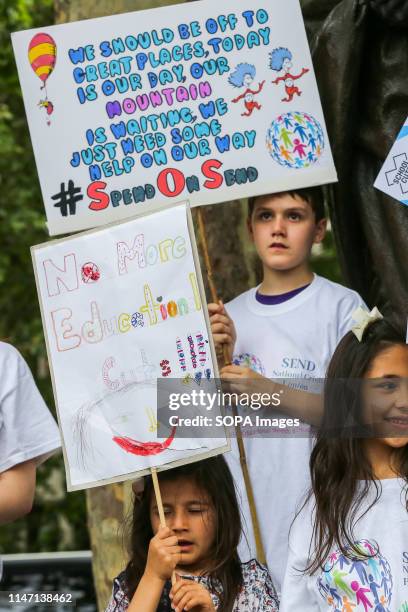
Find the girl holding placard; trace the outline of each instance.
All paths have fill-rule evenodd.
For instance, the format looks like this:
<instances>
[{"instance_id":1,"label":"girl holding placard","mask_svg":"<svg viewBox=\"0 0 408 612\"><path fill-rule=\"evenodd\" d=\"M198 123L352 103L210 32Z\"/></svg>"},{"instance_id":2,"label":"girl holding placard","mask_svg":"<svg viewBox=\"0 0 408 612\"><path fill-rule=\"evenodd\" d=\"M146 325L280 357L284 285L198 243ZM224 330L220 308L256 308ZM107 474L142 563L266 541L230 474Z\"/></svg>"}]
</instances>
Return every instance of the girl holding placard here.
<instances>
[{"instance_id":1,"label":"girl holding placard","mask_svg":"<svg viewBox=\"0 0 408 612\"><path fill-rule=\"evenodd\" d=\"M130 560L126 568L114 581L113 594L105 612L156 612L192 610L203 612L231 612L242 611L275 612L279 609L276 592L267 570L253 560L242 565L236 552L241 533L241 520L232 478L224 458L218 456L160 473L160 485L166 523L165 527L161 525L151 477L146 477L143 492L135 498L130 546Z\"/></svg>"}]
</instances>

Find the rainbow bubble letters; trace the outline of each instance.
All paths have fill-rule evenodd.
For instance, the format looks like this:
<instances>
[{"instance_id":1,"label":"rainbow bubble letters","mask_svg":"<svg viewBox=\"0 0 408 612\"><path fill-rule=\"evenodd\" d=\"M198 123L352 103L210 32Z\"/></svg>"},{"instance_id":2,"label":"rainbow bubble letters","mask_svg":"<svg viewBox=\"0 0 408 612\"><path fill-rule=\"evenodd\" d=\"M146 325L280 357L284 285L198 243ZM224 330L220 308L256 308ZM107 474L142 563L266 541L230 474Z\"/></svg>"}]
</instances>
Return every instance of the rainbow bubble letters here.
<instances>
[{"instance_id":1,"label":"rainbow bubble letters","mask_svg":"<svg viewBox=\"0 0 408 612\"><path fill-rule=\"evenodd\" d=\"M56 400L66 453L69 486L81 488L104 478L123 479L128 474L147 468L144 456L160 465L176 454L182 458L209 446L200 439L192 445L169 431L165 441L156 442L157 417L157 381L166 378L184 378L187 374L199 384L214 378L214 367L210 336L203 310L198 268L195 261L185 204L101 229L77 235L33 248L33 256L50 363L53 375ZM209 445L221 446L219 439Z\"/></svg>"}]
</instances>

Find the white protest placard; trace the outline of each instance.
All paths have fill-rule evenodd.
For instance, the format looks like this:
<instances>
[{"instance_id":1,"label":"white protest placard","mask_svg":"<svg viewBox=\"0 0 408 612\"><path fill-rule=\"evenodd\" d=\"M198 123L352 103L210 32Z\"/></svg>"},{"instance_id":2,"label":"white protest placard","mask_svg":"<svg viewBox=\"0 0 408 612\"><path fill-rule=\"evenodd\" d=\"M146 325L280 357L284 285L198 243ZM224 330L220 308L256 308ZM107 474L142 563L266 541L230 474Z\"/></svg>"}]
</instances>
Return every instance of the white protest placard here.
<instances>
[{"instance_id":1,"label":"white protest placard","mask_svg":"<svg viewBox=\"0 0 408 612\"><path fill-rule=\"evenodd\" d=\"M174 426L164 440L157 440L157 379L165 377L184 378L187 385L198 385L215 376L212 341L208 331L208 315L202 304L202 287L190 219L184 204L104 228L33 247L32 252L59 421L62 434L68 491L124 479L167 464L177 465L186 461L226 451L226 441L221 430L218 439L178 439Z\"/></svg>"},{"instance_id":2,"label":"white protest placard","mask_svg":"<svg viewBox=\"0 0 408 612\"><path fill-rule=\"evenodd\" d=\"M140 207L164 207L186 198L192 206L215 203L252 195L333 182L336 176L300 7L299 0L223 0L206 0L15 33L12 39L48 222L49 233L53 235L99 226L134 215Z\"/></svg>"},{"instance_id":3,"label":"white protest placard","mask_svg":"<svg viewBox=\"0 0 408 612\"><path fill-rule=\"evenodd\" d=\"M408 206L408 118L407 118L398 135L375 181L374 186L396 200Z\"/></svg>"}]
</instances>

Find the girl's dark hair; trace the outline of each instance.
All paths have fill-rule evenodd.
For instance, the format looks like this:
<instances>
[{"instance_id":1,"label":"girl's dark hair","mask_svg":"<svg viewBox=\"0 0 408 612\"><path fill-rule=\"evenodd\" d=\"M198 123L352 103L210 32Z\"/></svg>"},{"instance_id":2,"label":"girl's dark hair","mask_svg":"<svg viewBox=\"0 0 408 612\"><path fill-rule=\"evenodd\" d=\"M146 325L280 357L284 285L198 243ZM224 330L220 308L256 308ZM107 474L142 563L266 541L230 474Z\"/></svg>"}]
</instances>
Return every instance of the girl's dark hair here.
<instances>
[{"instance_id":1,"label":"girl's dark hair","mask_svg":"<svg viewBox=\"0 0 408 612\"><path fill-rule=\"evenodd\" d=\"M241 519L233 480L225 459L220 455L215 457L160 472L159 477L160 483L186 478L191 479L197 487L208 496L214 508L215 524L215 536L212 552L213 565L209 574L210 586L220 597L220 612L231 612L242 582L242 571L237 549L241 534ZM150 505L154 492L152 480L149 476L145 477L144 490L140 497L135 499L133 513L133 522L129 550L130 560L125 571L126 590L129 600L133 595L145 569L149 544L153 534L150 519ZM216 590L215 581L219 581L222 588L221 594Z\"/></svg>"},{"instance_id":2,"label":"girl's dark hair","mask_svg":"<svg viewBox=\"0 0 408 612\"><path fill-rule=\"evenodd\" d=\"M362 435L365 428L361 402L362 380L374 360L382 351L395 344L405 344L405 329L382 318L367 327L360 343L351 331L339 343L329 365L325 382L324 401L324 416L310 460L312 487L307 501L315 499L315 511L313 535L311 544L312 560L306 571L312 574L322 567L334 546L338 547L345 556L355 555L361 557L361 551L357 550L353 533L356 522L375 505L381 494L381 484L375 477L370 463L365 455ZM401 477L408 481L408 446L397 450ZM363 513L360 508L372 485L375 489L374 500Z\"/></svg>"}]
</instances>

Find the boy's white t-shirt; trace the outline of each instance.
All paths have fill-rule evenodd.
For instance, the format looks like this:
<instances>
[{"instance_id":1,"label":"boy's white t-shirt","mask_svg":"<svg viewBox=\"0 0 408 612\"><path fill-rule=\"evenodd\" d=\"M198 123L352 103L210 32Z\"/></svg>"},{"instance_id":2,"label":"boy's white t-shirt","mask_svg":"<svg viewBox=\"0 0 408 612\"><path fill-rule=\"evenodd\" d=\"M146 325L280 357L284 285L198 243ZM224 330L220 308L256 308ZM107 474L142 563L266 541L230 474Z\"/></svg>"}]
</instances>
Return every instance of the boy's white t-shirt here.
<instances>
[{"instance_id":1,"label":"boy's white t-shirt","mask_svg":"<svg viewBox=\"0 0 408 612\"><path fill-rule=\"evenodd\" d=\"M27 460L36 459L38 463L44 461L50 454L61 446L59 430L51 414L45 404L37 388L30 371L26 363L18 351L13 346L0 341L0 474L5 471Z\"/></svg>"},{"instance_id":2,"label":"boy's white t-shirt","mask_svg":"<svg viewBox=\"0 0 408 612\"><path fill-rule=\"evenodd\" d=\"M323 378L330 359L339 341L353 326L351 315L357 307L364 304L357 293L336 283L315 275L311 285L290 299L278 305L265 305L256 300L256 288L251 289L226 304L226 310L234 322L237 334L237 339L234 352L234 362L250 366L268 378L277 379L302 379L302 385L305 390L316 392L315 378ZM287 557L289 529L300 500L309 488L310 480L308 464L313 441L308 433L308 427L303 427L305 434L304 438L284 437L245 437L244 442L267 564L276 588L280 592ZM256 552L249 509L236 442L232 440L232 452L225 455L234 477L241 504L245 535L241 542L239 550L242 562L256 556Z\"/></svg>"},{"instance_id":3,"label":"boy's white t-shirt","mask_svg":"<svg viewBox=\"0 0 408 612\"><path fill-rule=\"evenodd\" d=\"M380 498L375 504L357 523L354 529L354 541L361 549L370 554L371 558L356 557L350 554L345 557L338 548L334 546L322 569L313 575L303 574L302 570L310 564L309 549L312 537L313 505L309 502L296 519L290 533L289 556L283 585L280 612L291 612L298 609L304 612L350 612L405 612L408 608L408 516L405 499L406 482L396 478L380 481L382 492ZM363 508L358 512L359 517L375 498L375 488L372 486Z\"/></svg>"}]
</instances>

